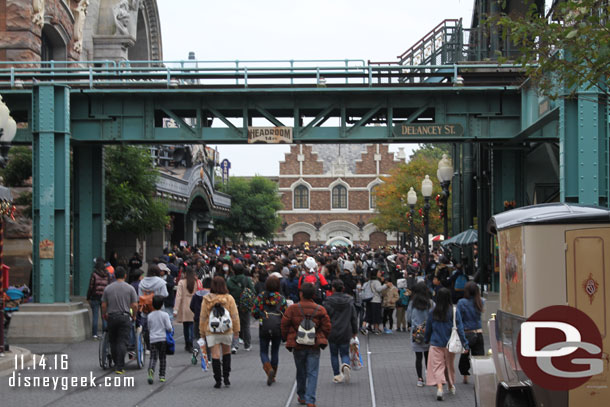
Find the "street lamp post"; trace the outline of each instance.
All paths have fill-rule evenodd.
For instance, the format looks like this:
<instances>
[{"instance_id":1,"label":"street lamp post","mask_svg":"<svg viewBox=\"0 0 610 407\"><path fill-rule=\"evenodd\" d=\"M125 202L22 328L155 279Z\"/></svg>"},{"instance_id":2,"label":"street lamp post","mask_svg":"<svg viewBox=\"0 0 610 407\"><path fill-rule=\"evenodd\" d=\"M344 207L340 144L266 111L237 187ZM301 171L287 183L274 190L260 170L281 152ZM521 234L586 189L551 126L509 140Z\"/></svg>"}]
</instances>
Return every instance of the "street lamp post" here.
<instances>
[{"instance_id":1,"label":"street lamp post","mask_svg":"<svg viewBox=\"0 0 610 407\"><path fill-rule=\"evenodd\" d=\"M443 154L441 159L438 164L437 177L440 183L442 190L443 194L442 198L443 204L444 239L448 239L448 212L447 208L448 200L450 194L449 189L453 175L453 167L451 162L447 155Z\"/></svg>"},{"instance_id":2,"label":"street lamp post","mask_svg":"<svg viewBox=\"0 0 610 407\"><path fill-rule=\"evenodd\" d=\"M429 175L425 175L425 178L422 182L422 194L424 198L425 202L424 209L425 247L425 251L424 264L428 265L427 264L429 255L429 215L430 205L429 201L432 193L433 188L433 184L429 177Z\"/></svg>"},{"instance_id":3,"label":"street lamp post","mask_svg":"<svg viewBox=\"0 0 610 407\"><path fill-rule=\"evenodd\" d=\"M412 186L410 189L408 193L407 194L407 202L410 208L410 217L411 239L411 249L413 252L415 247L414 232L414 222L413 224L414 210L415 205L417 202L417 196L415 191Z\"/></svg>"}]
</instances>

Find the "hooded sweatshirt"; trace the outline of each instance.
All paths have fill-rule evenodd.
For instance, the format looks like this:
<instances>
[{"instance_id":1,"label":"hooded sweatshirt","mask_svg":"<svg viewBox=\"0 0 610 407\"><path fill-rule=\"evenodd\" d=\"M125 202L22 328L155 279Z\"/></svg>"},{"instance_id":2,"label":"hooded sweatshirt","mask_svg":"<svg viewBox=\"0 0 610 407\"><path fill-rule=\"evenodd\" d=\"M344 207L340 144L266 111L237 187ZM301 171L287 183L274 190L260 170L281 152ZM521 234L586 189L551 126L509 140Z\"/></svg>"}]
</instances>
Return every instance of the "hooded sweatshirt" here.
<instances>
[{"instance_id":1,"label":"hooded sweatshirt","mask_svg":"<svg viewBox=\"0 0 610 407\"><path fill-rule=\"evenodd\" d=\"M357 316L353 302L353 297L347 294L339 292L335 292L323 302L331 321L331 330L327 340L331 343L342 344L349 343L351 338L358 332L358 321Z\"/></svg>"},{"instance_id":2,"label":"hooded sweatshirt","mask_svg":"<svg viewBox=\"0 0 610 407\"><path fill-rule=\"evenodd\" d=\"M162 278L155 276L146 277L141 280L138 289L138 295L140 296L147 292L152 292L156 295L160 295L166 297L168 296L168 292L166 286L166 282Z\"/></svg>"}]
</instances>

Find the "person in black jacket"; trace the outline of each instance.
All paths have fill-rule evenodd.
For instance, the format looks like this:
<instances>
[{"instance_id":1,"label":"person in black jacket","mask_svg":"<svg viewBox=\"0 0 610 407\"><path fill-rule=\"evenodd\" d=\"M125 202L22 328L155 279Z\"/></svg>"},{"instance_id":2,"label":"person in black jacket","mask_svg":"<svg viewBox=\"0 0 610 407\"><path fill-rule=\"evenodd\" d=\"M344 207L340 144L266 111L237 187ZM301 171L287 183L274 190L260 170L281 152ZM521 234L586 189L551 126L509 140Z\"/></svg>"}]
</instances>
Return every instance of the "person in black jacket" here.
<instances>
[{"instance_id":1,"label":"person in black jacket","mask_svg":"<svg viewBox=\"0 0 610 407\"><path fill-rule=\"evenodd\" d=\"M331 331L328 338L329 346L334 377L333 383L349 382L351 370L350 365L349 348L351 338L356 337L358 330L358 320L352 296L343 292L344 288L344 282L340 279L335 279L332 283L332 295L324 301L324 305L331 320ZM339 355L341 360L341 366L339 366Z\"/></svg>"}]
</instances>

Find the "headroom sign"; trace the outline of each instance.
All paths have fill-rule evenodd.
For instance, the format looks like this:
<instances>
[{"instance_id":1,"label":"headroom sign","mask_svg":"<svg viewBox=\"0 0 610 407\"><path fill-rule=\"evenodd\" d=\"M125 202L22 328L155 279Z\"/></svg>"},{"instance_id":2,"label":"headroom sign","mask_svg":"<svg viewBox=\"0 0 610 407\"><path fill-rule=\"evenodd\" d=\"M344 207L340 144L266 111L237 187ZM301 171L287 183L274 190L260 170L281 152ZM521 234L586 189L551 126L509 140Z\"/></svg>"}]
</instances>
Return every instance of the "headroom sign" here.
<instances>
[{"instance_id":1,"label":"headroom sign","mask_svg":"<svg viewBox=\"0 0 610 407\"><path fill-rule=\"evenodd\" d=\"M290 127L248 127L248 143L290 144L293 142L293 129Z\"/></svg>"}]
</instances>

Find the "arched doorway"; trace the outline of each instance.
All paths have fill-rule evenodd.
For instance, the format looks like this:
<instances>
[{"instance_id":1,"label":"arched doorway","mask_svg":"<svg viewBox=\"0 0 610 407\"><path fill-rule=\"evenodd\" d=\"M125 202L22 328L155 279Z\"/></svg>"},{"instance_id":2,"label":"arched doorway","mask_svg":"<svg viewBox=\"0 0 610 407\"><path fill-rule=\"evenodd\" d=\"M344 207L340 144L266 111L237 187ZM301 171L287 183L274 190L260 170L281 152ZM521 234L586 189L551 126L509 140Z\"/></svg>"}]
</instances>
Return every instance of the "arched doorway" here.
<instances>
[{"instance_id":1,"label":"arched doorway","mask_svg":"<svg viewBox=\"0 0 610 407\"><path fill-rule=\"evenodd\" d=\"M325 245L330 246L353 246L353 242L349 239L345 237L339 236L337 237L333 237L326 241Z\"/></svg>"},{"instance_id":2,"label":"arched doorway","mask_svg":"<svg viewBox=\"0 0 610 407\"><path fill-rule=\"evenodd\" d=\"M207 243L207 232L214 229L213 221L208 204L204 198L200 195L196 195L192 200L189 206L185 219L185 234L184 238L188 243L202 245Z\"/></svg>"},{"instance_id":3,"label":"arched doorway","mask_svg":"<svg viewBox=\"0 0 610 407\"><path fill-rule=\"evenodd\" d=\"M305 232L298 232L293 235L292 245L298 246L306 242L310 242L311 237L309 233Z\"/></svg>"},{"instance_id":4,"label":"arched doorway","mask_svg":"<svg viewBox=\"0 0 610 407\"><path fill-rule=\"evenodd\" d=\"M53 60L58 61L62 61L66 60L67 54L67 46L66 42L56 27L49 24L45 24L41 33L41 61L49 61Z\"/></svg>"},{"instance_id":5,"label":"arched doorway","mask_svg":"<svg viewBox=\"0 0 610 407\"><path fill-rule=\"evenodd\" d=\"M387 244L387 236L385 233L377 231L370 234L369 239L369 243L372 248L376 248L384 246L388 245Z\"/></svg>"}]
</instances>

